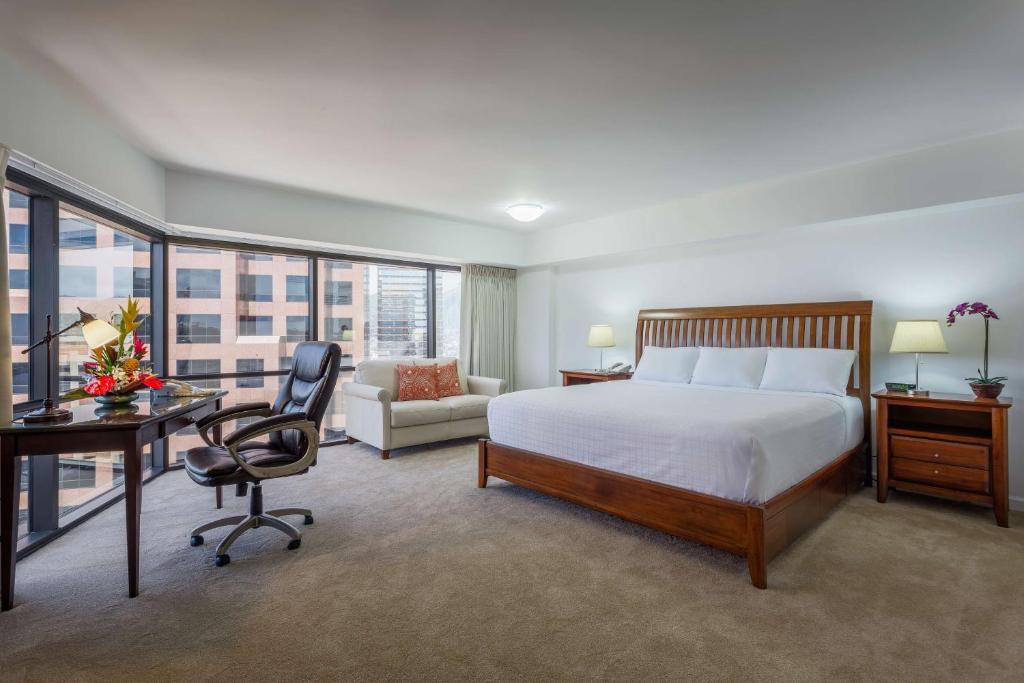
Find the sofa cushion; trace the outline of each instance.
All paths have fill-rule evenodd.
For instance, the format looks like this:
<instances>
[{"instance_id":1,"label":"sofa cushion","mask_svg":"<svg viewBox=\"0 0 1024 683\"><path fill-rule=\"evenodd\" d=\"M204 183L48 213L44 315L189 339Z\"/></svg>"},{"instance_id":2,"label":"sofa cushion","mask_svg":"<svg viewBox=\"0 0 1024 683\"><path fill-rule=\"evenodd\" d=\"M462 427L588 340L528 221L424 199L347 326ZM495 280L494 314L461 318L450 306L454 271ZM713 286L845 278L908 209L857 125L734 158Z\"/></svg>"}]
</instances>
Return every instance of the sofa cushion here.
<instances>
[{"instance_id":1,"label":"sofa cushion","mask_svg":"<svg viewBox=\"0 0 1024 683\"><path fill-rule=\"evenodd\" d=\"M436 364L426 365L416 365L398 364L396 368L398 379L398 401L403 402L413 400L438 400Z\"/></svg>"},{"instance_id":2,"label":"sofa cushion","mask_svg":"<svg viewBox=\"0 0 1024 683\"><path fill-rule=\"evenodd\" d=\"M436 381L437 393L439 398L462 395L466 393L461 386L460 379L458 373L458 365L456 361L436 364Z\"/></svg>"},{"instance_id":3,"label":"sofa cushion","mask_svg":"<svg viewBox=\"0 0 1024 683\"><path fill-rule=\"evenodd\" d=\"M490 397L480 395L467 394L463 395L440 398L439 403L445 404L451 408L451 419L456 420L467 419L487 416L487 409Z\"/></svg>"},{"instance_id":4,"label":"sofa cushion","mask_svg":"<svg viewBox=\"0 0 1024 683\"><path fill-rule=\"evenodd\" d=\"M391 426L395 428L422 425L450 421L452 414L451 406L443 401L431 400L414 400L412 401L397 402L391 404Z\"/></svg>"},{"instance_id":5,"label":"sofa cushion","mask_svg":"<svg viewBox=\"0 0 1024 683\"><path fill-rule=\"evenodd\" d=\"M382 387L389 390L393 399L397 399L398 393L398 385L396 367L399 363L417 365L439 364L458 360L450 357L440 357L435 359L421 358L381 359L364 360L358 364L354 377L354 382ZM469 393L467 377L462 362L457 362L459 381L463 393Z\"/></svg>"}]
</instances>

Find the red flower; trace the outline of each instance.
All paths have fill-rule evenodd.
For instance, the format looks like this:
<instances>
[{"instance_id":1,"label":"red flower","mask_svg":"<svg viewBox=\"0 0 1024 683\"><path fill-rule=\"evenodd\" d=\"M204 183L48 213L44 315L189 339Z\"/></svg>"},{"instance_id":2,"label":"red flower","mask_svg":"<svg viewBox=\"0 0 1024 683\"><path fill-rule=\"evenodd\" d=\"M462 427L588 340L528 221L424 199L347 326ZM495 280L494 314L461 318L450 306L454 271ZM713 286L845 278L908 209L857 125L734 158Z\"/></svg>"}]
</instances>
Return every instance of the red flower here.
<instances>
[{"instance_id":1,"label":"red flower","mask_svg":"<svg viewBox=\"0 0 1024 683\"><path fill-rule=\"evenodd\" d=\"M134 354L138 359L144 356L147 350L145 346L139 336L133 334L133 350Z\"/></svg>"},{"instance_id":2,"label":"red flower","mask_svg":"<svg viewBox=\"0 0 1024 683\"><path fill-rule=\"evenodd\" d=\"M154 375L144 374L140 374L139 379L143 384L151 389L160 389L163 385L161 380Z\"/></svg>"},{"instance_id":3,"label":"red flower","mask_svg":"<svg viewBox=\"0 0 1024 683\"><path fill-rule=\"evenodd\" d=\"M116 383L113 377L109 375L104 375L93 379L84 386L84 390L89 394L94 396L103 395L107 393L113 389Z\"/></svg>"}]
</instances>

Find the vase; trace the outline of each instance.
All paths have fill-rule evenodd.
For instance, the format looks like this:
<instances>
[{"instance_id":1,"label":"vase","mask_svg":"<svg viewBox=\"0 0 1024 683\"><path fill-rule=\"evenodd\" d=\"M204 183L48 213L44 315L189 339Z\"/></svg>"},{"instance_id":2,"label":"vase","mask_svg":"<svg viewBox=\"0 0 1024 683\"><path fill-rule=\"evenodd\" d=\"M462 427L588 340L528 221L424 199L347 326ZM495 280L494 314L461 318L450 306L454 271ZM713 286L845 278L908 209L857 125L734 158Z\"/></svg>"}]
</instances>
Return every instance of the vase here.
<instances>
[{"instance_id":1,"label":"vase","mask_svg":"<svg viewBox=\"0 0 1024 683\"><path fill-rule=\"evenodd\" d=\"M95 397L96 402L104 406L122 406L130 404L139 398L137 392L130 392L122 394L107 394Z\"/></svg>"},{"instance_id":2,"label":"vase","mask_svg":"<svg viewBox=\"0 0 1024 683\"><path fill-rule=\"evenodd\" d=\"M986 399L995 399L1000 395L1005 385L1001 383L971 383L970 385L976 397Z\"/></svg>"}]
</instances>

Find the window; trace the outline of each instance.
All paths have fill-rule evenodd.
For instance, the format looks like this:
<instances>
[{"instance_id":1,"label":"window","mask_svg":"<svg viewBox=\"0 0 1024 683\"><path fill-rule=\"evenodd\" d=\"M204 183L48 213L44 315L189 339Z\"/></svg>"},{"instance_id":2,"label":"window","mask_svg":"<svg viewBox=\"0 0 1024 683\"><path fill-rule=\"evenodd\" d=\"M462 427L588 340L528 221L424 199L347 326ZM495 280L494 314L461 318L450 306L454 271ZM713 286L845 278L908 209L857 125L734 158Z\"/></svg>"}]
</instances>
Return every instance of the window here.
<instances>
[{"instance_id":1,"label":"window","mask_svg":"<svg viewBox=\"0 0 1024 683\"><path fill-rule=\"evenodd\" d=\"M273 261L273 255L268 253L256 252L239 252L239 257L243 260L252 261L256 262L261 261L268 262Z\"/></svg>"},{"instance_id":2,"label":"window","mask_svg":"<svg viewBox=\"0 0 1024 683\"><path fill-rule=\"evenodd\" d=\"M175 252L181 254L220 254L220 249L186 245L177 245L175 248Z\"/></svg>"},{"instance_id":3,"label":"window","mask_svg":"<svg viewBox=\"0 0 1024 683\"><path fill-rule=\"evenodd\" d=\"M240 301L269 302L273 300L273 284L271 275L247 274L239 274L238 297Z\"/></svg>"},{"instance_id":4,"label":"window","mask_svg":"<svg viewBox=\"0 0 1024 683\"><path fill-rule=\"evenodd\" d=\"M23 223L8 223L9 243L9 253L14 254L29 254L29 238L28 225ZM11 191L11 196L19 194ZM14 207L8 206L8 212Z\"/></svg>"},{"instance_id":5,"label":"window","mask_svg":"<svg viewBox=\"0 0 1024 683\"><path fill-rule=\"evenodd\" d=\"M30 389L30 367L28 362L14 362L12 365L14 402L17 403L28 400Z\"/></svg>"},{"instance_id":6,"label":"window","mask_svg":"<svg viewBox=\"0 0 1024 683\"><path fill-rule=\"evenodd\" d=\"M11 313L11 320L12 342L13 346L26 346L30 343L29 338L29 313Z\"/></svg>"},{"instance_id":7,"label":"window","mask_svg":"<svg viewBox=\"0 0 1024 683\"><path fill-rule=\"evenodd\" d=\"M262 373L264 370L264 359L244 358L236 360L236 373ZM240 388L262 388L264 385L264 377L247 377L245 378L237 378L236 382L236 386Z\"/></svg>"},{"instance_id":8,"label":"window","mask_svg":"<svg viewBox=\"0 0 1024 683\"><path fill-rule=\"evenodd\" d=\"M279 360L279 369L289 371L292 369L293 359L291 356L282 356Z\"/></svg>"},{"instance_id":9,"label":"window","mask_svg":"<svg viewBox=\"0 0 1024 683\"><path fill-rule=\"evenodd\" d=\"M435 270L435 349L437 357L458 357L460 346L461 271Z\"/></svg>"},{"instance_id":10,"label":"window","mask_svg":"<svg viewBox=\"0 0 1024 683\"><path fill-rule=\"evenodd\" d=\"M176 296L180 298L201 299L215 299L220 297L220 271L216 269L184 268L177 268L176 273Z\"/></svg>"},{"instance_id":11,"label":"window","mask_svg":"<svg viewBox=\"0 0 1024 683\"><path fill-rule=\"evenodd\" d=\"M14 380L12 390L13 399L16 404L29 400L29 368L28 357L20 353L23 347L29 343L29 299L30 295L29 244L29 197L12 189L3 188L2 197L4 204L8 230L8 271L10 287L8 300L12 317L12 358L20 362L14 363Z\"/></svg>"},{"instance_id":12,"label":"window","mask_svg":"<svg viewBox=\"0 0 1024 683\"><path fill-rule=\"evenodd\" d=\"M324 295L324 303L327 305L350 305L353 303L352 298L352 280L329 280L325 282Z\"/></svg>"},{"instance_id":13,"label":"window","mask_svg":"<svg viewBox=\"0 0 1024 683\"><path fill-rule=\"evenodd\" d=\"M177 314L176 319L176 342L180 344L221 343L221 320L219 314Z\"/></svg>"},{"instance_id":14,"label":"window","mask_svg":"<svg viewBox=\"0 0 1024 683\"><path fill-rule=\"evenodd\" d=\"M9 269L9 285L11 289L29 289L29 271L26 269Z\"/></svg>"},{"instance_id":15,"label":"window","mask_svg":"<svg viewBox=\"0 0 1024 683\"><path fill-rule=\"evenodd\" d=\"M353 318L329 318L325 319L326 327L323 338L327 341L352 341L354 335L353 326Z\"/></svg>"},{"instance_id":16,"label":"window","mask_svg":"<svg viewBox=\"0 0 1024 683\"><path fill-rule=\"evenodd\" d=\"M137 269L150 271L150 249L138 251L125 247L137 240L149 244L120 227L62 202L59 206L58 290L59 296L57 316L65 325L78 319L79 308L103 320L109 320L124 306L131 291L124 285L122 273L130 273ZM78 327L64 334L58 346L58 364L68 367L67 373L60 373L60 388L66 390L81 384L82 364L91 360L91 353ZM148 286L137 293L143 326L139 331L140 336L152 334L151 322L147 324L150 308Z\"/></svg>"},{"instance_id":17,"label":"window","mask_svg":"<svg viewBox=\"0 0 1024 683\"><path fill-rule=\"evenodd\" d=\"M116 297L126 297L130 295L137 298L142 297L149 297L151 293L150 272L149 268L114 267L114 289Z\"/></svg>"},{"instance_id":18,"label":"window","mask_svg":"<svg viewBox=\"0 0 1024 683\"><path fill-rule=\"evenodd\" d=\"M191 359L189 360L180 360L176 361L176 376L203 375L218 374L222 371L219 359Z\"/></svg>"},{"instance_id":19,"label":"window","mask_svg":"<svg viewBox=\"0 0 1024 683\"><path fill-rule=\"evenodd\" d=\"M131 246L134 251L149 253L151 248L150 243L145 240L126 233L119 232L114 234L114 247L120 247Z\"/></svg>"},{"instance_id":20,"label":"window","mask_svg":"<svg viewBox=\"0 0 1024 683\"><path fill-rule=\"evenodd\" d=\"M238 318L238 337L257 336L264 337L273 335L273 320L272 316L239 315Z\"/></svg>"},{"instance_id":21,"label":"window","mask_svg":"<svg viewBox=\"0 0 1024 683\"><path fill-rule=\"evenodd\" d=\"M97 227L95 222L79 215L62 211L59 221L59 246L61 250L70 250L79 249L92 250L97 248Z\"/></svg>"},{"instance_id":22,"label":"window","mask_svg":"<svg viewBox=\"0 0 1024 683\"><path fill-rule=\"evenodd\" d=\"M97 275L95 266L77 265L60 265L60 297L76 297L93 299L97 297Z\"/></svg>"},{"instance_id":23,"label":"window","mask_svg":"<svg viewBox=\"0 0 1024 683\"><path fill-rule=\"evenodd\" d=\"M286 275L286 302L309 302L309 279L308 275Z\"/></svg>"},{"instance_id":24,"label":"window","mask_svg":"<svg viewBox=\"0 0 1024 683\"><path fill-rule=\"evenodd\" d=\"M363 264L363 273L365 329L363 354L371 358L389 358L427 355L427 273L425 269L385 265Z\"/></svg>"},{"instance_id":25,"label":"window","mask_svg":"<svg viewBox=\"0 0 1024 683\"><path fill-rule=\"evenodd\" d=\"M308 258L304 256L287 255L284 259L288 262L297 262L308 263Z\"/></svg>"},{"instance_id":26,"label":"window","mask_svg":"<svg viewBox=\"0 0 1024 683\"><path fill-rule=\"evenodd\" d=\"M309 339L309 316L287 316L286 325L286 340L297 342L305 341Z\"/></svg>"}]
</instances>

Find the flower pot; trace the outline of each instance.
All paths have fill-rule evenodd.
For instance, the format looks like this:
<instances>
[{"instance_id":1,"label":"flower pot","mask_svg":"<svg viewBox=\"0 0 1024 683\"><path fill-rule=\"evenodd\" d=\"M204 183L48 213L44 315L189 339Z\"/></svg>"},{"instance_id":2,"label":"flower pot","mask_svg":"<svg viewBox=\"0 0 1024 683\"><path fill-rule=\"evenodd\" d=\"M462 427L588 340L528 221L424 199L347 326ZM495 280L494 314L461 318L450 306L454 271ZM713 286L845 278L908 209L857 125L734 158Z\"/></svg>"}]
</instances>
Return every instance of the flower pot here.
<instances>
[{"instance_id":1,"label":"flower pot","mask_svg":"<svg viewBox=\"0 0 1024 683\"><path fill-rule=\"evenodd\" d=\"M126 405L131 403L138 399L138 395L135 391L123 394L107 394L95 397L96 402L104 406L117 406Z\"/></svg>"},{"instance_id":2,"label":"flower pot","mask_svg":"<svg viewBox=\"0 0 1024 683\"><path fill-rule=\"evenodd\" d=\"M995 399L1000 395L1005 385L1001 383L971 383L970 385L976 397L986 399Z\"/></svg>"}]
</instances>

